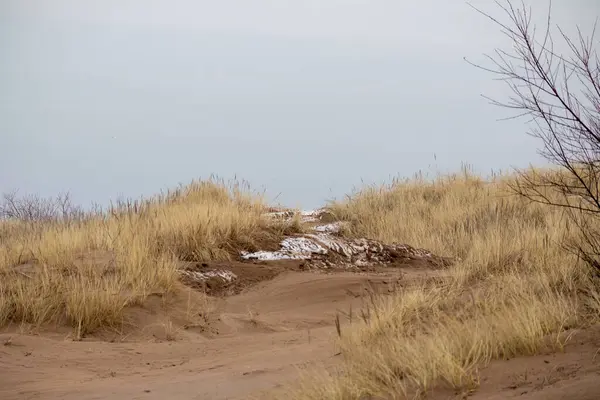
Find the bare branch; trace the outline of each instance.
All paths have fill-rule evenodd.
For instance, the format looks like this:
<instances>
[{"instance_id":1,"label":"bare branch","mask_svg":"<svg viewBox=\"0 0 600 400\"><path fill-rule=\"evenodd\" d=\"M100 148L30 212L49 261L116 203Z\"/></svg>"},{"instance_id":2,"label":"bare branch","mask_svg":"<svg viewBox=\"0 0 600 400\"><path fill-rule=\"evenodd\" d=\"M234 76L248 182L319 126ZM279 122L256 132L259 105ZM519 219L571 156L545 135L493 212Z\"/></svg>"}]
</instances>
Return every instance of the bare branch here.
<instances>
[{"instance_id":1,"label":"bare branch","mask_svg":"<svg viewBox=\"0 0 600 400\"><path fill-rule=\"evenodd\" d=\"M551 14L551 3L549 3L545 29L541 40L537 40L535 27L532 23L532 14L521 1L520 8L515 7L510 0L494 1L508 21L504 22L468 4L474 9L494 23L512 43L511 51L496 49L493 56L485 56L492 65L484 66L468 61L472 65L493 75L497 79L506 83L513 94L506 101L490 100L492 104L517 111L517 117L527 116L531 127L528 133L541 141L540 155L561 169L539 173L534 171L521 172L513 185L514 191L532 201L554 206L562 207L573 215L579 214L578 221L585 220L581 215L600 217L600 59L594 46L595 24L590 38L586 38L578 27L576 40L571 39L564 31L556 27L570 54L567 56L557 53L552 35ZM584 258L591 265L600 266L600 237L586 225L579 223L583 239L589 246Z\"/></svg>"}]
</instances>

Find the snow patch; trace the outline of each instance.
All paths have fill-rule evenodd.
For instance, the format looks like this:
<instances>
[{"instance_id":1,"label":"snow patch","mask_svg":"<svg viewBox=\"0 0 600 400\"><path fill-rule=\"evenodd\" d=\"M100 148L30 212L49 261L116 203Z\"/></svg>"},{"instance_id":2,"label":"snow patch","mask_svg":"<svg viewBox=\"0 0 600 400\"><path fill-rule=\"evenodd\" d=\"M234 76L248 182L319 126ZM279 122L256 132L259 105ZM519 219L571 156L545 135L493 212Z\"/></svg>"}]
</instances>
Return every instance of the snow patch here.
<instances>
[{"instance_id":1,"label":"snow patch","mask_svg":"<svg viewBox=\"0 0 600 400\"><path fill-rule=\"evenodd\" d=\"M299 212L302 218L303 217L307 217L305 218L312 217L319 217L322 212L321 208L316 210L302 210Z\"/></svg>"},{"instance_id":2,"label":"snow patch","mask_svg":"<svg viewBox=\"0 0 600 400\"><path fill-rule=\"evenodd\" d=\"M345 224L341 221L337 221L337 222L330 223L322 225L319 225L315 227L314 228L315 231L323 233L339 233Z\"/></svg>"},{"instance_id":3,"label":"snow patch","mask_svg":"<svg viewBox=\"0 0 600 400\"><path fill-rule=\"evenodd\" d=\"M301 211L301 220L306 223L307 222L317 222L319 219L324 210L322 209L319 209L315 210L305 210Z\"/></svg>"},{"instance_id":4,"label":"snow patch","mask_svg":"<svg viewBox=\"0 0 600 400\"><path fill-rule=\"evenodd\" d=\"M251 253L245 252L242 253L242 258L247 260L251 259L267 261L297 259L311 259L315 254L319 254L323 255L327 254L327 249L318 243L306 237L289 237L280 242L281 249L277 251L260 251Z\"/></svg>"},{"instance_id":5,"label":"snow patch","mask_svg":"<svg viewBox=\"0 0 600 400\"><path fill-rule=\"evenodd\" d=\"M331 235L324 233L318 233L316 234L307 234L306 236L311 238L321 243L330 250L334 252L342 255L347 258L351 258L357 251L357 249L353 248L352 244L345 240L338 238L332 237Z\"/></svg>"},{"instance_id":6,"label":"snow patch","mask_svg":"<svg viewBox=\"0 0 600 400\"><path fill-rule=\"evenodd\" d=\"M284 252L280 251L258 251L250 253L246 252L242 252L241 259L249 260L272 261L283 260L306 259L306 257L302 255L292 254L288 254Z\"/></svg>"},{"instance_id":7,"label":"snow patch","mask_svg":"<svg viewBox=\"0 0 600 400\"><path fill-rule=\"evenodd\" d=\"M375 240L346 238L339 234L348 223L343 221L336 221L330 223L312 224L311 232L300 236L287 237L280 243L281 249L274 251L241 252L241 258L247 260L275 261L280 260L309 260L311 265L317 265L324 264L328 267L334 265L360 267L388 264L397 260L426 259L434 265L449 265L454 261L447 258L434 256L429 251L402 244L384 244ZM299 210L272 209L265 216L272 218L280 218L287 222L299 216L303 223L318 223L327 211L323 208L312 210Z\"/></svg>"},{"instance_id":8,"label":"snow patch","mask_svg":"<svg viewBox=\"0 0 600 400\"><path fill-rule=\"evenodd\" d=\"M237 279L237 275L235 275L232 271L226 270L213 270L201 272L197 271L184 270L180 273L198 282L202 282L212 278L219 278L228 283L233 281Z\"/></svg>"},{"instance_id":9,"label":"snow patch","mask_svg":"<svg viewBox=\"0 0 600 400\"><path fill-rule=\"evenodd\" d=\"M327 250L317 243L305 237L290 237L285 239L281 242L282 250L293 253L304 254L327 254Z\"/></svg>"},{"instance_id":10,"label":"snow patch","mask_svg":"<svg viewBox=\"0 0 600 400\"><path fill-rule=\"evenodd\" d=\"M447 260L432 255L429 251L402 244L384 244L375 240L363 239L350 239L336 236L328 232L332 228L324 228L320 231L298 237L288 237L281 242L281 249L277 251L260 251L252 253L242 252L242 258L248 260L252 259L265 261L286 260L307 260L316 265L324 264L330 266L335 264L342 266L366 267L372 265L382 265L390 263L396 260L427 259L440 265L449 265Z\"/></svg>"}]
</instances>

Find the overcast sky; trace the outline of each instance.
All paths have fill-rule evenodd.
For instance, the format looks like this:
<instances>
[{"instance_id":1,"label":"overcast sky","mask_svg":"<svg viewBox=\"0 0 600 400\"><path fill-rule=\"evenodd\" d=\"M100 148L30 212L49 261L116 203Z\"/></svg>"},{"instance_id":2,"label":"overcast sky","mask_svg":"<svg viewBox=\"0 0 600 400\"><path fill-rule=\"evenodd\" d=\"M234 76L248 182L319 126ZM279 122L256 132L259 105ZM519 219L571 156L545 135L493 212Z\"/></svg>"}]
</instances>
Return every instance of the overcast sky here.
<instances>
[{"instance_id":1,"label":"overcast sky","mask_svg":"<svg viewBox=\"0 0 600 400\"><path fill-rule=\"evenodd\" d=\"M340 197L362 183L384 182L395 176L409 176L418 171L457 170L464 161L483 172L542 162L536 154L536 141L526 135L524 121L496 121L511 114L490 105L480 94L503 98L507 93L503 85L462 60L483 61L482 54L508 44L496 27L462 1L434 0L57 0L0 0L0 190L51 195L68 189L80 203L103 202L121 195L135 197L215 174L227 179L236 175L286 205L310 208L322 205L327 198ZM600 11L599 0L553 0L555 22L568 29L578 25L588 32ZM529 0L534 12L543 19L548 4L546 0ZM475 0L471 3L497 15L498 10L491 1Z\"/></svg>"}]
</instances>

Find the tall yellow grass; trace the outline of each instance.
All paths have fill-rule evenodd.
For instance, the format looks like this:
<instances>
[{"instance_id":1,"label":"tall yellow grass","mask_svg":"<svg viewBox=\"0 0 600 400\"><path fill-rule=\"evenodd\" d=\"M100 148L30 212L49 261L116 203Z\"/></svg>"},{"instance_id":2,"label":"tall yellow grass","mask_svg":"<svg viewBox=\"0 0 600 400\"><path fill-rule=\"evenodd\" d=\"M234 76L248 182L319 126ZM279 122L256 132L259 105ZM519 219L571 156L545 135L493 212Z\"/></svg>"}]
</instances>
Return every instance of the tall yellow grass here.
<instances>
[{"instance_id":1,"label":"tall yellow grass","mask_svg":"<svg viewBox=\"0 0 600 400\"><path fill-rule=\"evenodd\" d=\"M79 336L100 327L119 325L122 321L124 309L129 305L142 302L150 294L166 294L176 289L178 278L178 262L186 261L225 260L241 249L255 249L261 244L279 239L285 227L279 222L268 221L261 216L266 206L262 198L239 184L228 185L218 180L192 183L175 191L142 202L124 203L114 207L106 214L91 216L83 220L37 223L6 221L0 223L0 326L12 322L26 322L38 326L49 323L67 323L76 328Z\"/></svg>"},{"instance_id":2,"label":"tall yellow grass","mask_svg":"<svg viewBox=\"0 0 600 400\"><path fill-rule=\"evenodd\" d=\"M598 317L598 297L590 271L574 254L564 250L561 244L577 238L577 231L571 228L561 210L527 202L521 197L513 196L508 186L514 176L498 175L484 181L465 169L462 173L429 180L421 177L378 187L367 187L342 202L335 202L329 207L332 214L351 223L345 234L378 239L387 242L399 242L429 249L439 255L456 257L461 260L447 270L447 278L441 281L415 284L392 296L373 297L362 317L343 327L337 343L344 357L342 373L323 378L308 377L299 387L287 392L286 397L299 400L355 399L370 398L392 399L418 396L440 386L462 391L474 390L478 384L478 369L494 359L533 354L543 349L561 347L564 343L566 329L586 323Z\"/></svg>"}]
</instances>

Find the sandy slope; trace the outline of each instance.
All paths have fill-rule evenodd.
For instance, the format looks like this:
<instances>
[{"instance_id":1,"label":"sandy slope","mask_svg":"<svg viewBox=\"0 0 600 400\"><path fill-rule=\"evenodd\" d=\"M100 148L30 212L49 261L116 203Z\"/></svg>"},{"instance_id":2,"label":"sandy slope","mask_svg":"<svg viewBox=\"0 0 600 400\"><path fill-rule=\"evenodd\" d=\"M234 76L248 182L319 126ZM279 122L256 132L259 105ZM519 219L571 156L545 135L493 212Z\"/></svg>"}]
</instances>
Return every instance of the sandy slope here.
<instances>
[{"instance_id":1,"label":"sandy slope","mask_svg":"<svg viewBox=\"0 0 600 400\"><path fill-rule=\"evenodd\" d=\"M3 334L2 341L10 340L10 344L0 348L0 398L5 399L155 399L173 398L182 399L246 399L249 394L276 387L287 380L297 377L298 370L316 364L333 365L337 358L330 336L336 333L333 324L337 309L347 311L350 306L359 307L362 302L358 296L369 280L375 288L384 281L383 288L395 273L373 276L342 272L331 274L291 272L282 273L271 281L262 282L247 292L228 298L220 305L221 321L217 321L220 334L214 338L208 338L204 335L185 332L175 341L135 341L120 343L97 341L75 342L56 337Z\"/></svg>"},{"instance_id":2,"label":"sandy slope","mask_svg":"<svg viewBox=\"0 0 600 400\"><path fill-rule=\"evenodd\" d=\"M219 307L220 321L215 320L212 335L180 331L175 341L145 340L131 337L116 343L94 340L74 342L59 336L2 334L4 346L0 347L0 399L166 399L243 399L252 396L260 398L261 394L297 377L300 370L317 366L333 366L340 360L331 341L335 312L361 306L360 294L367 285L378 291L391 290L390 285L400 277L400 269L389 269L387 274L362 274L343 272L329 274L287 271L242 293L223 300ZM600 335L597 331L578 334L565 353L495 362L482 373L482 386L473 398L497 400L516 397L527 399L600 399L600 367L594 354L600 346ZM422 270L405 270L402 280L419 279L429 273ZM454 397L454 393L436 393L432 397L438 399Z\"/></svg>"}]
</instances>

